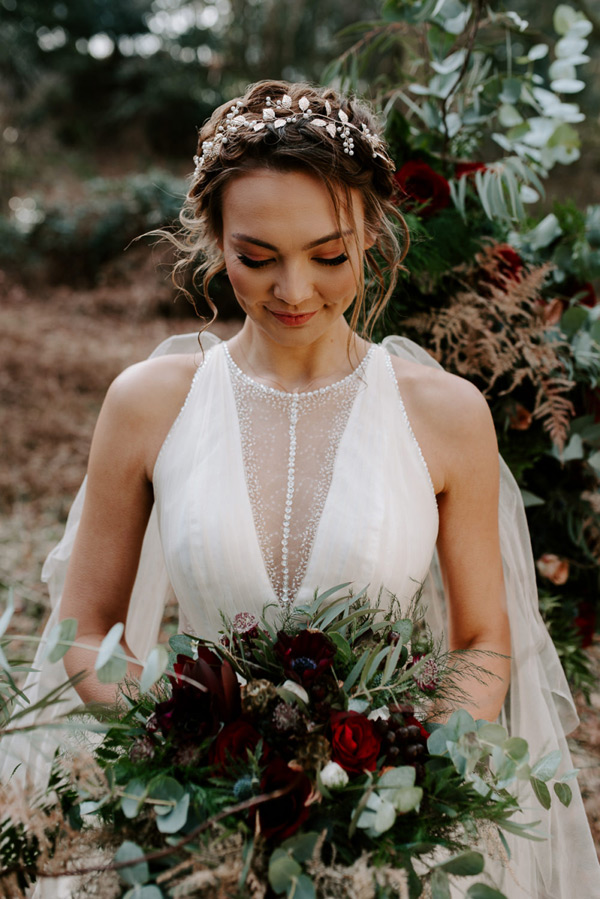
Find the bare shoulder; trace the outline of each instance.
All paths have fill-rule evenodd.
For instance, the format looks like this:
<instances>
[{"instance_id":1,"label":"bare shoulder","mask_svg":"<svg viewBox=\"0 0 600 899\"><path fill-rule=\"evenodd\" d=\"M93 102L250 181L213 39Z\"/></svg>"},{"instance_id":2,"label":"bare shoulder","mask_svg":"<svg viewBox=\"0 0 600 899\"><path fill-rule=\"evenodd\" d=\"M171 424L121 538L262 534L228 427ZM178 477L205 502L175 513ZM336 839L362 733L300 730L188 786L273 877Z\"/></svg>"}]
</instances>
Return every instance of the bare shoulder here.
<instances>
[{"instance_id":1,"label":"bare shoulder","mask_svg":"<svg viewBox=\"0 0 600 899\"><path fill-rule=\"evenodd\" d=\"M427 462L437 493L447 490L451 479L471 464L479 457L491 467L497 464L497 445L493 421L488 404L481 392L468 380L442 370L392 356L392 363L409 419Z\"/></svg>"},{"instance_id":2,"label":"bare shoulder","mask_svg":"<svg viewBox=\"0 0 600 899\"><path fill-rule=\"evenodd\" d=\"M161 446L186 399L199 364L198 354L173 354L136 363L123 371L112 383L107 393L98 423L95 438L105 433L108 440L118 435L126 439L131 452L141 458L149 478Z\"/></svg>"},{"instance_id":3,"label":"bare shoulder","mask_svg":"<svg viewBox=\"0 0 600 899\"><path fill-rule=\"evenodd\" d=\"M183 393L184 400L199 363L197 354L172 354L142 361L127 368L112 382L107 395L115 403L128 405L143 409L145 404L140 402L149 397L153 403L179 399Z\"/></svg>"}]
</instances>

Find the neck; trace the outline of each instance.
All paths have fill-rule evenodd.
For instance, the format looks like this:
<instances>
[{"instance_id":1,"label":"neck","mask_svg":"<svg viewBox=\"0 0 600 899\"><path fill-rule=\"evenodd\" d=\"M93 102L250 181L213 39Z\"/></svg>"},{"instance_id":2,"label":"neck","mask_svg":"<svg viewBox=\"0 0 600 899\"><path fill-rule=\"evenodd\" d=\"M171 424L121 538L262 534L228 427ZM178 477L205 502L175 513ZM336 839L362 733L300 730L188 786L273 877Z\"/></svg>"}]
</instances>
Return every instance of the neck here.
<instances>
[{"instance_id":1,"label":"neck","mask_svg":"<svg viewBox=\"0 0 600 899\"><path fill-rule=\"evenodd\" d=\"M345 320L341 317L339 327L313 342L303 346L283 346L269 338L248 319L239 333L228 344L233 358L242 370L258 381L290 393L307 391L326 386L351 373L361 362L369 347L369 343L352 332Z\"/></svg>"}]
</instances>

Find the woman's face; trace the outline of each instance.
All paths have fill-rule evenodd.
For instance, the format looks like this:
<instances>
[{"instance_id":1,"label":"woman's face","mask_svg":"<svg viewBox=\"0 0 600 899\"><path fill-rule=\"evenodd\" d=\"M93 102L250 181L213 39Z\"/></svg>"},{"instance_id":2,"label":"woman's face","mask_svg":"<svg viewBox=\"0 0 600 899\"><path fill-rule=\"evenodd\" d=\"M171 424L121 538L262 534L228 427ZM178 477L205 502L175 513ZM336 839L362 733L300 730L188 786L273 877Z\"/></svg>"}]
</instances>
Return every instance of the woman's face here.
<instances>
[{"instance_id":1,"label":"woman's face","mask_svg":"<svg viewBox=\"0 0 600 899\"><path fill-rule=\"evenodd\" d=\"M348 259L329 192L319 179L303 172L285 173L259 169L242 175L228 184L223 193L222 206L223 235L222 246L228 275L239 303L253 326L275 342L288 346L302 346L347 331L343 314L355 298L365 245L365 230L362 200L359 192L352 191L352 216L340 209L341 227L350 255Z\"/></svg>"}]
</instances>

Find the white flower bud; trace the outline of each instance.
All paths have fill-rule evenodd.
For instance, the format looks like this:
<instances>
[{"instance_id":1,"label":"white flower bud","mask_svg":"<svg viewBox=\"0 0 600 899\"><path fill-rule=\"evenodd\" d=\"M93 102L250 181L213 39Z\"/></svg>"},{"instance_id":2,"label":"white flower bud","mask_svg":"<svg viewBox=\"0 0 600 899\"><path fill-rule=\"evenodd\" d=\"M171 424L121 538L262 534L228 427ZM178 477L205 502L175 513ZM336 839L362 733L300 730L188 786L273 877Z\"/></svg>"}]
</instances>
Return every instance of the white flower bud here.
<instances>
[{"instance_id":1,"label":"white flower bud","mask_svg":"<svg viewBox=\"0 0 600 899\"><path fill-rule=\"evenodd\" d=\"M298 683L292 680L287 680L282 684L282 689L292 693L305 704L309 704L309 697L307 691Z\"/></svg>"},{"instance_id":2,"label":"white flower bud","mask_svg":"<svg viewBox=\"0 0 600 899\"><path fill-rule=\"evenodd\" d=\"M337 762L329 761L320 772L320 778L322 783L326 788L331 790L340 789L347 785L349 778L347 773Z\"/></svg>"},{"instance_id":3,"label":"white flower bud","mask_svg":"<svg viewBox=\"0 0 600 899\"><path fill-rule=\"evenodd\" d=\"M388 720L390 716L389 710L387 706L383 706L373 710L368 716L368 719L373 721L381 719Z\"/></svg>"}]
</instances>

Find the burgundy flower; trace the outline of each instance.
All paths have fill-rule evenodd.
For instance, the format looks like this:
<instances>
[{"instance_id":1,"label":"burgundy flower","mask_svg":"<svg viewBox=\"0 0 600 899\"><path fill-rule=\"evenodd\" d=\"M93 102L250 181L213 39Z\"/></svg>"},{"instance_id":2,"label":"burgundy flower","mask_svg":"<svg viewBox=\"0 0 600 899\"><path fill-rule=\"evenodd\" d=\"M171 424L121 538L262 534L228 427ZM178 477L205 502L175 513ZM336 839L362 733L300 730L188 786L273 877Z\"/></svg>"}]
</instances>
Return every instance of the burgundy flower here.
<instances>
[{"instance_id":1,"label":"burgundy flower","mask_svg":"<svg viewBox=\"0 0 600 899\"><path fill-rule=\"evenodd\" d=\"M582 305L592 308L597 305L598 301L593 284L589 282L577 284L573 294L574 296L579 295L577 302Z\"/></svg>"},{"instance_id":2,"label":"burgundy flower","mask_svg":"<svg viewBox=\"0 0 600 899\"><path fill-rule=\"evenodd\" d=\"M422 217L428 217L447 206L450 201L450 188L448 182L425 162L413 160L404 164L394 177L403 195L409 199L409 206L424 207L417 210Z\"/></svg>"},{"instance_id":3,"label":"burgundy flower","mask_svg":"<svg viewBox=\"0 0 600 899\"><path fill-rule=\"evenodd\" d=\"M225 771L230 761L247 761L248 751L254 753L262 736L251 723L242 718L240 718L225 725L217 736L210 749L209 760L221 773ZM269 749L263 743L262 758L266 757Z\"/></svg>"},{"instance_id":4,"label":"burgundy flower","mask_svg":"<svg viewBox=\"0 0 600 899\"><path fill-rule=\"evenodd\" d=\"M481 283L491 285L501 290L505 290L509 281L520 282L524 266L524 262L514 248L507 244L496 244L488 248L483 258L483 265L479 277Z\"/></svg>"},{"instance_id":5,"label":"burgundy flower","mask_svg":"<svg viewBox=\"0 0 600 899\"><path fill-rule=\"evenodd\" d=\"M578 607L578 614L574 621L574 623L580 634L582 647L586 648L592 645L595 631L596 615L596 608L592 602L583 600Z\"/></svg>"},{"instance_id":6,"label":"burgundy flower","mask_svg":"<svg viewBox=\"0 0 600 899\"><path fill-rule=\"evenodd\" d=\"M365 770L374 771L381 746L381 738L377 733L373 722L363 715L353 711L334 713L331 718L331 737L332 759L348 772L353 773L360 773Z\"/></svg>"},{"instance_id":7,"label":"burgundy flower","mask_svg":"<svg viewBox=\"0 0 600 899\"><path fill-rule=\"evenodd\" d=\"M306 686L313 684L332 664L336 649L331 640L323 632L306 629L293 636L289 636L282 631L277 634L278 638L274 648L283 665L285 674L292 679Z\"/></svg>"},{"instance_id":8,"label":"burgundy flower","mask_svg":"<svg viewBox=\"0 0 600 899\"><path fill-rule=\"evenodd\" d=\"M165 736L172 731L183 739L193 737L197 739L203 739L216 733L220 722L228 722L238 717L241 712L240 689L235 673L227 661L223 661L206 647L199 645L197 661L185 655L178 655L174 668L175 677L171 677L172 695L170 699L157 704L155 708L156 721Z\"/></svg>"},{"instance_id":9,"label":"burgundy flower","mask_svg":"<svg viewBox=\"0 0 600 899\"><path fill-rule=\"evenodd\" d=\"M460 162L455 164L455 177L459 179L465 176L471 175L478 171L485 171L487 167L482 161L468 161L466 162Z\"/></svg>"},{"instance_id":10,"label":"burgundy flower","mask_svg":"<svg viewBox=\"0 0 600 899\"><path fill-rule=\"evenodd\" d=\"M263 774L260 784L260 793L267 793L288 787L288 791L280 797L264 803L251 812L251 820L259 819L261 833L266 840L276 837L280 842L292 835L308 817L309 811L307 801L312 791L311 782L304 772L291 768L280 758L275 758L269 764Z\"/></svg>"}]
</instances>

